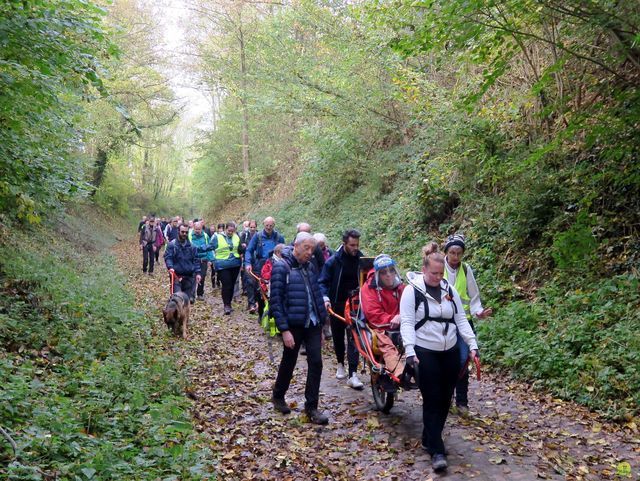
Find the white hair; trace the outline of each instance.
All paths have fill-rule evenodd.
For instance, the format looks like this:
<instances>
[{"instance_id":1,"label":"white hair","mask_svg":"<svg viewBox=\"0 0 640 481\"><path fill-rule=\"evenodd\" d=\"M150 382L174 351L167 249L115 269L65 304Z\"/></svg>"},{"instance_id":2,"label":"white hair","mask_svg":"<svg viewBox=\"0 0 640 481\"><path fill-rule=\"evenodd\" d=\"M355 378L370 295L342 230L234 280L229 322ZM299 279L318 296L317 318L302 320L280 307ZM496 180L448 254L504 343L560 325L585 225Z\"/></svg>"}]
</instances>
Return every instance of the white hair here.
<instances>
[{"instance_id":1,"label":"white hair","mask_svg":"<svg viewBox=\"0 0 640 481\"><path fill-rule=\"evenodd\" d=\"M314 241L314 245L316 242L314 236L306 232L299 232L296 236L294 241L294 245L298 245L305 241L310 239Z\"/></svg>"},{"instance_id":2,"label":"white hair","mask_svg":"<svg viewBox=\"0 0 640 481\"><path fill-rule=\"evenodd\" d=\"M325 244L327 243L327 239L325 235L322 233L315 233L313 236L317 242L324 242Z\"/></svg>"}]
</instances>

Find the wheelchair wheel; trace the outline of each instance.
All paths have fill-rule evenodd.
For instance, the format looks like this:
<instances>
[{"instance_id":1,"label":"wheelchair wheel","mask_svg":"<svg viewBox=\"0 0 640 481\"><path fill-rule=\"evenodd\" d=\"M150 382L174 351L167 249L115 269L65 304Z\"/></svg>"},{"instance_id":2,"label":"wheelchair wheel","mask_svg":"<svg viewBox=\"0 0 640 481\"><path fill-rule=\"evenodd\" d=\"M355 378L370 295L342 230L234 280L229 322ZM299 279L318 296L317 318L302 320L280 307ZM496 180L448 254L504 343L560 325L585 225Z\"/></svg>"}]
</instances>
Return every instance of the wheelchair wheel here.
<instances>
[{"instance_id":1,"label":"wheelchair wheel","mask_svg":"<svg viewBox=\"0 0 640 481\"><path fill-rule=\"evenodd\" d=\"M382 385L382 378L379 374L373 373L371 375L371 384L374 401L376 408L386 414L388 414L393 406L395 399L395 394L387 392Z\"/></svg>"}]
</instances>

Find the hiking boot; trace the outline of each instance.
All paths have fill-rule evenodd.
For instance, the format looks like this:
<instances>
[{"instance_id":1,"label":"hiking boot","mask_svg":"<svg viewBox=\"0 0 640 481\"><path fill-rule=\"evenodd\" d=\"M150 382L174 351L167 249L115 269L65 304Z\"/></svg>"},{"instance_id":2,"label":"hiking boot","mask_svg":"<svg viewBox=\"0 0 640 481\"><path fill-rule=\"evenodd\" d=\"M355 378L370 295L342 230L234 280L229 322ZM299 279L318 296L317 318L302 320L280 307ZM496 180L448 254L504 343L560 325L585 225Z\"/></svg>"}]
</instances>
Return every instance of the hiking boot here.
<instances>
[{"instance_id":1,"label":"hiking boot","mask_svg":"<svg viewBox=\"0 0 640 481\"><path fill-rule=\"evenodd\" d=\"M255 314L257 310L257 306L254 304L249 307L249 311L247 311L251 314Z\"/></svg>"},{"instance_id":2,"label":"hiking boot","mask_svg":"<svg viewBox=\"0 0 640 481\"><path fill-rule=\"evenodd\" d=\"M306 349L306 345L303 343L300 348L300 351L299 351L301 355L306 356L307 354Z\"/></svg>"},{"instance_id":3,"label":"hiking boot","mask_svg":"<svg viewBox=\"0 0 640 481\"><path fill-rule=\"evenodd\" d=\"M435 472L441 472L447 469L448 465L446 457L444 454L434 454L432 457L432 467Z\"/></svg>"},{"instance_id":4,"label":"hiking boot","mask_svg":"<svg viewBox=\"0 0 640 481\"><path fill-rule=\"evenodd\" d=\"M345 370L344 365L340 364L339 363L337 369L336 374L336 378L339 379L345 379L347 376L347 374Z\"/></svg>"},{"instance_id":5,"label":"hiking boot","mask_svg":"<svg viewBox=\"0 0 640 481\"><path fill-rule=\"evenodd\" d=\"M232 306L226 305L224 307L224 314L226 315L230 315L232 310L231 307Z\"/></svg>"},{"instance_id":6,"label":"hiking boot","mask_svg":"<svg viewBox=\"0 0 640 481\"><path fill-rule=\"evenodd\" d=\"M198 295L197 298L198 301L204 301L204 296L202 295Z\"/></svg>"},{"instance_id":7,"label":"hiking boot","mask_svg":"<svg viewBox=\"0 0 640 481\"><path fill-rule=\"evenodd\" d=\"M273 397L271 400L273 405L275 409L276 410L283 414L288 414L292 411L288 405L284 399L277 398Z\"/></svg>"},{"instance_id":8,"label":"hiking boot","mask_svg":"<svg viewBox=\"0 0 640 481\"><path fill-rule=\"evenodd\" d=\"M317 409L311 409L307 411L307 415L312 423L320 425L327 425L329 420L328 417Z\"/></svg>"},{"instance_id":9,"label":"hiking boot","mask_svg":"<svg viewBox=\"0 0 640 481\"><path fill-rule=\"evenodd\" d=\"M353 373L353 374L349 379L347 382L347 385L352 388L356 390L362 390L364 386L363 384L358 377L356 373Z\"/></svg>"},{"instance_id":10,"label":"hiking boot","mask_svg":"<svg viewBox=\"0 0 640 481\"><path fill-rule=\"evenodd\" d=\"M195 302L195 298L190 298L190 304L194 304Z\"/></svg>"}]
</instances>

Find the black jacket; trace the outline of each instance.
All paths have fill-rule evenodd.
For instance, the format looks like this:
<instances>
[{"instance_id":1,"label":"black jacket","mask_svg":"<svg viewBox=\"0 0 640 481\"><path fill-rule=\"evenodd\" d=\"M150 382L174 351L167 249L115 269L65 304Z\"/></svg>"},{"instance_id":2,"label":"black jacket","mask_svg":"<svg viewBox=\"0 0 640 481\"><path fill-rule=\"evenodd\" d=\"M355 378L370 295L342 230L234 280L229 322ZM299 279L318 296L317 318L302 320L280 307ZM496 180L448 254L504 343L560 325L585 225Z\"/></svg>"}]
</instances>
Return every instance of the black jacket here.
<instances>
[{"instance_id":1,"label":"black jacket","mask_svg":"<svg viewBox=\"0 0 640 481\"><path fill-rule=\"evenodd\" d=\"M177 239L170 242L168 245L164 255L165 262L167 269L174 269L177 275L182 276L188 276L201 273L200 261L197 256L197 248L195 247L187 240L184 245L181 245Z\"/></svg>"}]
</instances>

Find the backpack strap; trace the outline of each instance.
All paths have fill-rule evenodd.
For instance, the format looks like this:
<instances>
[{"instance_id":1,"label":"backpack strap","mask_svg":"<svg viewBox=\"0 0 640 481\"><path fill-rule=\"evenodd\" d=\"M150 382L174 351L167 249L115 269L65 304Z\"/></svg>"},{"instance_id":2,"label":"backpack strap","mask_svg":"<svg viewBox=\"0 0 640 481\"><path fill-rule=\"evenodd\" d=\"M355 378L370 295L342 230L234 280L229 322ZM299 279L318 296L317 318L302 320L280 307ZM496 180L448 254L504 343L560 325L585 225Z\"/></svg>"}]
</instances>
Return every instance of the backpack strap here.
<instances>
[{"instance_id":1,"label":"backpack strap","mask_svg":"<svg viewBox=\"0 0 640 481\"><path fill-rule=\"evenodd\" d=\"M414 297L415 311L419 310L420 304L424 303L425 307L425 314L424 318L417 322L414 327L415 331L419 330L427 321L443 322L447 324L445 327L445 334L448 330L448 323L455 323L454 318L450 319L432 318L429 315L428 300L424 293L423 293L418 289L414 287ZM457 306L454 300L453 293L451 286L447 282L447 291L453 305L454 315L458 313Z\"/></svg>"},{"instance_id":2,"label":"backpack strap","mask_svg":"<svg viewBox=\"0 0 640 481\"><path fill-rule=\"evenodd\" d=\"M425 315L423 319L416 323L414 327L416 331L420 329L429 319L429 315L428 301L425 295L418 289L414 285L414 297L415 311L417 312L420 306L423 302L425 306Z\"/></svg>"}]
</instances>

